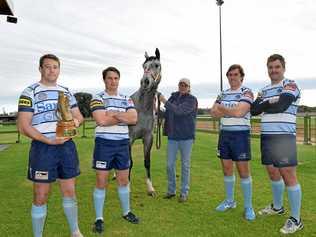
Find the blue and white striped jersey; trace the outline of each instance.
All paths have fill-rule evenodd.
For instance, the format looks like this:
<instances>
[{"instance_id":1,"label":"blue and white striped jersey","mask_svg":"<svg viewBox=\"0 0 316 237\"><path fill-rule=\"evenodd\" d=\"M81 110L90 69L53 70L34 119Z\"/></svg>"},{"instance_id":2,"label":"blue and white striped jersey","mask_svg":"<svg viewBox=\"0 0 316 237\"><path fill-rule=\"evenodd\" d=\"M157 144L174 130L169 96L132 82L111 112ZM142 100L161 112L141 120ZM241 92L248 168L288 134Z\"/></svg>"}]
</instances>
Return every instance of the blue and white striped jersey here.
<instances>
[{"instance_id":1,"label":"blue and white striped jersey","mask_svg":"<svg viewBox=\"0 0 316 237\"><path fill-rule=\"evenodd\" d=\"M233 107L237 105L238 103L243 102L249 103L250 105L253 103L253 99L254 97L252 91L248 88L243 86L238 89L239 90L234 90L228 89L223 91L218 97L216 101L216 103L222 104L227 107ZM250 112L249 112L243 117L237 117L225 116L220 119L220 128L221 130L230 131L235 131L250 130L251 127L250 122Z\"/></svg>"},{"instance_id":2,"label":"blue and white striped jersey","mask_svg":"<svg viewBox=\"0 0 316 237\"><path fill-rule=\"evenodd\" d=\"M132 99L126 96L122 95L118 93L116 96L112 96L108 95L104 90L94 96L91 101L90 106L92 112L98 110L112 111L121 112L126 112L128 109L135 108ZM118 123L120 124L109 126L97 126L95 130L95 137L99 137L104 139L115 140L119 140L128 139L129 137L128 125L124 123Z\"/></svg>"},{"instance_id":3,"label":"blue and white striped jersey","mask_svg":"<svg viewBox=\"0 0 316 237\"><path fill-rule=\"evenodd\" d=\"M289 94L295 96L295 101L282 113L266 113L264 112L261 116L261 134L296 134L296 115L299 101L300 97L300 91L295 81L287 79L283 79L280 83L273 85L269 85L265 87L259 92L259 96L261 96L264 101L272 99L277 100L281 94Z\"/></svg>"},{"instance_id":4,"label":"blue and white striped jersey","mask_svg":"<svg viewBox=\"0 0 316 237\"><path fill-rule=\"evenodd\" d=\"M58 94L59 91L63 91L68 97L71 108L77 107L77 101L68 88L58 85L50 87L44 85L40 83L35 83L25 89L22 93L19 99L18 106L18 112L33 112L32 122L32 126L45 136L49 138L54 138L56 134L56 130L57 118L56 114L57 110Z\"/></svg>"}]
</instances>

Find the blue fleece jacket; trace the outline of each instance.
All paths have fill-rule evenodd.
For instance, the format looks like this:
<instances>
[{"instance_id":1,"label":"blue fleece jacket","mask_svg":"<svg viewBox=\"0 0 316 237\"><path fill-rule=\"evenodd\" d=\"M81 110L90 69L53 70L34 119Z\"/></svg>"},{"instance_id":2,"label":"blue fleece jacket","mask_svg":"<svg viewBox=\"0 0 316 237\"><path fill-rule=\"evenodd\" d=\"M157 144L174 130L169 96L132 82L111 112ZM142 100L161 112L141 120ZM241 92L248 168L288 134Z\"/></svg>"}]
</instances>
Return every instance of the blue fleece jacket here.
<instances>
[{"instance_id":1,"label":"blue fleece jacket","mask_svg":"<svg viewBox=\"0 0 316 237\"><path fill-rule=\"evenodd\" d=\"M190 94L180 95L180 92L174 92L168 100L165 105L166 110L165 115L164 134L168 136L168 139L176 140L180 140L195 139L195 129L196 119L198 104L196 97Z\"/></svg>"}]
</instances>

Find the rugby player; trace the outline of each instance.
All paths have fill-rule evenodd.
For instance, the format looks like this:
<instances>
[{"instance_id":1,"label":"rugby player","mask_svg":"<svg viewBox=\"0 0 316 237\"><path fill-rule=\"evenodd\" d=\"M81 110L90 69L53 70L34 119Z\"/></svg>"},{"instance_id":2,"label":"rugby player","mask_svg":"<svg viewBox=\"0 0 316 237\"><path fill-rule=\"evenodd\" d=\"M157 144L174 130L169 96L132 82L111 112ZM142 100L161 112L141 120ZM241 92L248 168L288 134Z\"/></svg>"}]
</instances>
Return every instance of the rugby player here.
<instances>
[{"instance_id":1,"label":"rugby player","mask_svg":"<svg viewBox=\"0 0 316 237\"><path fill-rule=\"evenodd\" d=\"M60 91L64 92L70 100L71 112L77 127L82 123L83 118L80 112L75 98L67 88L56 83L60 73L60 62L59 58L51 54L41 56L39 63L39 69L41 76L40 81L28 86L22 93L19 99L18 114L18 126L21 133L32 139L29 156L28 173L28 179L33 182L33 190L34 194L31 212L33 231L34 237L42 237L44 225L47 213L47 202L52 183L58 179L63 198L63 207L70 229L72 237L82 237L78 225L78 211L75 190L75 177L80 174L78 157L75 144L71 139L56 139L56 128L57 118L56 113L57 109L58 93Z\"/></svg>"},{"instance_id":2,"label":"rugby player","mask_svg":"<svg viewBox=\"0 0 316 237\"><path fill-rule=\"evenodd\" d=\"M273 198L273 202L269 205L259 211L259 215L279 215L284 213L283 200L283 193L286 184L288 195L289 205L291 209L291 215L286 221L284 225L280 230L281 233L288 234L293 233L303 228L303 224L300 215L302 192L296 176L297 157L296 142L296 116L300 95L300 91L295 81L288 79L284 77L285 69L285 61L282 55L274 54L267 59L267 68L271 83L263 88L259 93L257 98L251 108L251 115L257 115L261 114L261 156L262 164L265 166L271 182Z\"/></svg>"}]
</instances>

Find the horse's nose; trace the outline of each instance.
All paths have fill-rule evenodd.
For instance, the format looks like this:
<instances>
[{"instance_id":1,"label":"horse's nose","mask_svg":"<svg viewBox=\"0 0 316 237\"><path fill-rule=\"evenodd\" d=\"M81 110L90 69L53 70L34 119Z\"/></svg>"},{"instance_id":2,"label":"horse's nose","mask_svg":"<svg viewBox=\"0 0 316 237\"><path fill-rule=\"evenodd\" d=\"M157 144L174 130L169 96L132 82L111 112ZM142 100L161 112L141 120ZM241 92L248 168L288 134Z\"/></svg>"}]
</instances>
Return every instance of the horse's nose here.
<instances>
[{"instance_id":1,"label":"horse's nose","mask_svg":"<svg viewBox=\"0 0 316 237\"><path fill-rule=\"evenodd\" d=\"M149 84L149 79L147 77L144 81L145 86L148 86Z\"/></svg>"}]
</instances>

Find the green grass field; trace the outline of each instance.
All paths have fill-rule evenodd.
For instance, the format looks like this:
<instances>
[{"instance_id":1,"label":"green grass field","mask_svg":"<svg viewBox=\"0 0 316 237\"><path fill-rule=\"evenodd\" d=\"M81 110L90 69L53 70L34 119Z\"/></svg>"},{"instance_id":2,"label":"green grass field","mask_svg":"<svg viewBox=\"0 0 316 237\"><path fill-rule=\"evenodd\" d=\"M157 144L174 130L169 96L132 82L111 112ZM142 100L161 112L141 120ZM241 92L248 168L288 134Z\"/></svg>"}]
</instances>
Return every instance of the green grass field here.
<instances>
[{"instance_id":1,"label":"green grass field","mask_svg":"<svg viewBox=\"0 0 316 237\"><path fill-rule=\"evenodd\" d=\"M142 147L140 143L136 143L133 150L134 164L132 176L132 207L134 211L141 219L141 223L137 225L130 224L121 218L121 212L115 182L111 181L105 209L105 218L106 230L104 236L192 236L196 237L201 236L280 236L279 229L289 215L286 193L285 197L285 205L287 212L285 216L259 217L253 222L247 222L243 217L243 204L239 179L237 179L236 192L237 208L224 213L215 212L214 209L224 196L223 177L219 161L216 157L215 150L218 136L205 133L198 133L193 149L191 175L191 187L189 201L185 203L178 203L176 199L166 200L162 198L166 190L166 140L163 141L161 150L152 149L152 168L153 184L159 194L155 199L146 195L145 170L143 166ZM32 183L26 179L27 163L29 144L28 140L22 138L22 144L13 144L8 148L0 153L0 211L0 237L32 237L31 229L30 211L32 196ZM298 176L303 190L302 217L305 226L303 230L292 236L316 236L316 210L315 206L316 194L316 153L315 146L299 145L298 151L300 163L298 167ZM95 175L91 168L91 160L93 145L92 130L89 130L89 136L85 139L81 138L75 139L80 156L82 174L78 177L77 192L79 207L79 220L81 230L85 236L97 236L91 232L94 215L92 196ZM260 164L259 139L252 139L252 146L253 159L251 162L253 182L253 203L256 210L270 203L271 199L270 183L264 170ZM61 205L61 199L58 185L54 184L49 203L44 236L51 237L62 236L70 236ZM178 161L178 174L180 170Z\"/></svg>"}]
</instances>

